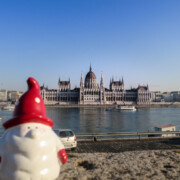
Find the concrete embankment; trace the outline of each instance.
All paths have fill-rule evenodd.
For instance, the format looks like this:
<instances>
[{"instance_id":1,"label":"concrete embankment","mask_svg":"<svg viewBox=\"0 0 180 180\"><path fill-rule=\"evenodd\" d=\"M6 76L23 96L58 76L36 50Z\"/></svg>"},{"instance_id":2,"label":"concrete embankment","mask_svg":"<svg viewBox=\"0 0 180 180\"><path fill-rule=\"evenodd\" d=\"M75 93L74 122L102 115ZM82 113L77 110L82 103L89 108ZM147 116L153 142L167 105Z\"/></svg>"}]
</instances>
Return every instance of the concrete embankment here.
<instances>
[{"instance_id":1,"label":"concrete embankment","mask_svg":"<svg viewBox=\"0 0 180 180\"><path fill-rule=\"evenodd\" d=\"M151 102L151 104L131 104L133 105L137 108L153 108L168 107L166 108L170 107L171 108L180 107L180 102ZM46 105L46 107L54 107L59 108L57 107L64 108L79 108L83 107L94 108L100 107L109 108L115 108L116 105L114 104L98 105L87 105L71 104L57 104L53 105ZM0 108L1 108L7 103L2 102L4 103L0 103Z\"/></svg>"},{"instance_id":2,"label":"concrete embankment","mask_svg":"<svg viewBox=\"0 0 180 180\"><path fill-rule=\"evenodd\" d=\"M132 104L137 108L162 108L160 107L165 108L163 107L168 108L173 108L180 107L180 102L153 102L150 104ZM54 107L59 108L57 107L64 108L82 108L80 107L85 108L83 107L87 108L85 107L92 108L96 108L100 107L105 108L115 108L116 105L113 104L113 105L108 104L104 105L87 105L71 104L67 104L59 105L61 104L57 105L57 104L55 105L46 105L46 107Z\"/></svg>"},{"instance_id":3,"label":"concrete embankment","mask_svg":"<svg viewBox=\"0 0 180 180\"><path fill-rule=\"evenodd\" d=\"M145 138L140 140L136 139L121 139L115 140L117 139L111 140L100 140L96 141L88 140L84 140L78 141L78 145L75 151L72 152L81 153L92 153L103 152L110 153L108 152L116 153L128 151L133 151L152 150L158 150L163 149L161 150L170 149L180 149L180 138L178 137L174 138Z\"/></svg>"},{"instance_id":4,"label":"concrete embankment","mask_svg":"<svg viewBox=\"0 0 180 180\"><path fill-rule=\"evenodd\" d=\"M179 108L180 106L180 102L158 102L160 103L156 102L158 103L153 103L145 105L146 104L142 105L138 105L135 107L140 108Z\"/></svg>"}]
</instances>

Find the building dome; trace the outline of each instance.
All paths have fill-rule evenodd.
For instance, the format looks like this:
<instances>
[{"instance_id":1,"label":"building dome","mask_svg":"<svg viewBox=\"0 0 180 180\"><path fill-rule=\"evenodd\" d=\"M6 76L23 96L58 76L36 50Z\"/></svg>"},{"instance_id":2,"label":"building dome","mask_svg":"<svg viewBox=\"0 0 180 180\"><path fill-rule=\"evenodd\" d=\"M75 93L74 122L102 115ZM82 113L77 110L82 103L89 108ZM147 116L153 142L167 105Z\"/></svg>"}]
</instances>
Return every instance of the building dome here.
<instances>
[{"instance_id":1,"label":"building dome","mask_svg":"<svg viewBox=\"0 0 180 180\"><path fill-rule=\"evenodd\" d=\"M96 79L96 78L95 74L91 71L90 70L87 74L85 79Z\"/></svg>"},{"instance_id":2,"label":"building dome","mask_svg":"<svg viewBox=\"0 0 180 180\"><path fill-rule=\"evenodd\" d=\"M90 65L90 70L89 71L86 75L85 80L85 87L88 88L98 88L98 85L96 80L96 76L92 71L92 69Z\"/></svg>"}]
</instances>

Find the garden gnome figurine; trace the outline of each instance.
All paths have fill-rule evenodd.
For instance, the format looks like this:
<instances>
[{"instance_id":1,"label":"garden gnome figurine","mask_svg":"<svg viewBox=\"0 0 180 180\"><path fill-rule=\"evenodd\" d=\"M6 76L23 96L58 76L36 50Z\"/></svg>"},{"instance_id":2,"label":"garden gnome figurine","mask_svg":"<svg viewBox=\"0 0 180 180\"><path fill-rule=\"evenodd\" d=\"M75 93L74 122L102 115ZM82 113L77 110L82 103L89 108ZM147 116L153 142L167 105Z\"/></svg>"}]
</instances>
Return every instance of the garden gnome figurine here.
<instances>
[{"instance_id":1,"label":"garden gnome figurine","mask_svg":"<svg viewBox=\"0 0 180 180\"><path fill-rule=\"evenodd\" d=\"M40 88L38 82L34 78L30 78L27 80L28 86L28 90L19 100L16 104L13 116L13 118L3 123L5 130L4 134L0 140L0 180L54 180L58 178L60 172L60 168L62 164L66 163L67 159L66 152L60 138L56 135L52 129L53 125L53 121L46 116L45 106L40 94Z\"/></svg>"}]
</instances>

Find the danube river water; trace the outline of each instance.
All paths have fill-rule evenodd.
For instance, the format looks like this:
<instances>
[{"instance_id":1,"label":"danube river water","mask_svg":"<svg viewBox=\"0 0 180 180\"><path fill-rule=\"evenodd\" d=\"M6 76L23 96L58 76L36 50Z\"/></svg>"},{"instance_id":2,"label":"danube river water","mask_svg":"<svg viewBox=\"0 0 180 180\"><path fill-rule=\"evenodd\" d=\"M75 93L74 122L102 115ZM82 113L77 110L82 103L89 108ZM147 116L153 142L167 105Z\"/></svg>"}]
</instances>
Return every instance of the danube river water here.
<instances>
[{"instance_id":1,"label":"danube river water","mask_svg":"<svg viewBox=\"0 0 180 180\"><path fill-rule=\"evenodd\" d=\"M108 111L104 108L82 107L84 108L63 108L47 107L47 116L51 118L54 122L54 128L65 128L72 129L76 133L91 133L114 132L141 132L154 131L154 127L167 124L172 124L176 125L177 130L180 130L180 108L146 108L138 109L134 112L126 111L115 111L117 110ZM3 132L2 123L12 117L12 111L6 111L0 110L0 117L2 117L2 120L0 128L0 134L4 133Z\"/></svg>"},{"instance_id":2,"label":"danube river water","mask_svg":"<svg viewBox=\"0 0 180 180\"><path fill-rule=\"evenodd\" d=\"M47 116L51 118L54 122L54 128L63 128L72 129L76 133L91 133L114 132L137 132L150 131L154 131L154 127L167 124L175 124L177 130L180 130L180 108L146 108L138 109L134 112L128 111L115 111L117 110L108 111L104 108L82 107L84 108L64 108L46 107ZM0 127L0 135L4 132L2 125L3 122L11 118L13 113L12 111L6 111L0 110L0 116L2 119Z\"/></svg>"}]
</instances>

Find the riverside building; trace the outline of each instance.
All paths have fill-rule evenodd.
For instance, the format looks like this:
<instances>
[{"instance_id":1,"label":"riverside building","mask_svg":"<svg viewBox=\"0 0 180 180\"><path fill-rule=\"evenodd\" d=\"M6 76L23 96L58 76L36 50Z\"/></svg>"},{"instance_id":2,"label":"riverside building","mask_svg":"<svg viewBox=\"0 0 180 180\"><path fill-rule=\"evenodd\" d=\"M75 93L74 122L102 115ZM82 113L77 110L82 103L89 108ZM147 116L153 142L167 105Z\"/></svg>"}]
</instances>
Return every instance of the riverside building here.
<instances>
[{"instance_id":1,"label":"riverside building","mask_svg":"<svg viewBox=\"0 0 180 180\"><path fill-rule=\"evenodd\" d=\"M81 74L80 85L80 87L72 89L71 88L71 84L70 79L67 81L58 80L58 88L56 89L49 89L43 85L41 88L41 95L43 99L45 104L62 104L66 105L70 104L91 105L95 105L118 104L123 104L121 105L130 104L150 104L152 97L152 95L147 84L147 86L140 86L140 85L136 88L132 88L128 90L125 90L124 85L124 80L114 81L113 77L110 81L109 88L105 88L103 74L101 76L100 84L97 83L97 81L96 76L92 70L91 66L89 71L86 75L84 80L83 74Z\"/></svg>"}]
</instances>

